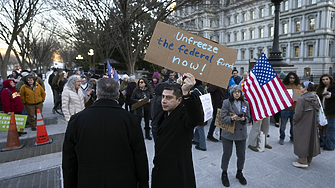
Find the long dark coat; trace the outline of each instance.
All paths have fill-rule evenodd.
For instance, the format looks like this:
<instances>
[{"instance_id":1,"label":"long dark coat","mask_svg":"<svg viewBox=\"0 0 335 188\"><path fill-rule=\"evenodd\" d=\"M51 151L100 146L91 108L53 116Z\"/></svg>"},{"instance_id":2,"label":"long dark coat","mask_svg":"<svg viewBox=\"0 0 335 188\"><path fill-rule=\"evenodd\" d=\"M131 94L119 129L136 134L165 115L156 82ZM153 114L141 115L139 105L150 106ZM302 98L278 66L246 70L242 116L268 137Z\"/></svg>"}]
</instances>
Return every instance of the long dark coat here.
<instances>
[{"instance_id":1,"label":"long dark coat","mask_svg":"<svg viewBox=\"0 0 335 188\"><path fill-rule=\"evenodd\" d=\"M142 132L138 120L135 116L121 108L115 101L104 99L100 99L91 106L87 108L83 111L71 117L65 135L63 147L63 155L62 164L64 180L64 187L67 188L85 187L90 188L116 187L129 188L136 188L138 183L143 187L148 187L149 176L147 155Z\"/></svg>"},{"instance_id":2,"label":"long dark coat","mask_svg":"<svg viewBox=\"0 0 335 188\"><path fill-rule=\"evenodd\" d=\"M157 136L155 144L155 156L153 161L154 165L152 172L152 184L151 188L196 188L192 157L192 153L191 149L192 145L193 131L194 127L203 123L203 116L200 105L195 100L193 94L192 97L179 104L179 106L171 112L169 116L165 116L167 112L161 112L158 117L159 117L157 131Z\"/></svg>"},{"instance_id":3,"label":"long dark coat","mask_svg":"<svg viewBox=\"0 0 335 188\"><path fill-rule=\"evenodd\" d=\"M317 115L320 108L319 101L318 103L317 95L311 92L307 92L301 96L298 100L296 104L295 110L295 114L293 118L293 122L294 144L294 154L302 158L313 157L320 154L320 146L317 127Z\"/></svg>"}]
</instances>

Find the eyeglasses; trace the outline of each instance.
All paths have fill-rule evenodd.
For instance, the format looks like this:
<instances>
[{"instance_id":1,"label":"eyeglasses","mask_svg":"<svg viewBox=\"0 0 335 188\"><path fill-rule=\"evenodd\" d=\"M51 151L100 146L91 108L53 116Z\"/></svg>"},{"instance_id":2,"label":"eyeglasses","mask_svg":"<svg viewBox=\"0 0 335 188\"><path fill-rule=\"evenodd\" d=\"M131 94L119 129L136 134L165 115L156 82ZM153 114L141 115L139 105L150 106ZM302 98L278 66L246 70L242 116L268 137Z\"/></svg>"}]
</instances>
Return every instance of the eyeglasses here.
<instances>
[{"instance_id":1,"label":"eyeglasses","mask_svg":"<svg viewBox=\"0 0 335 188\"><path fill-rule=\"evenodd\" d=\"M142 81L138 82L141 83L145 83Z\"/></svg>"}]
</instances>

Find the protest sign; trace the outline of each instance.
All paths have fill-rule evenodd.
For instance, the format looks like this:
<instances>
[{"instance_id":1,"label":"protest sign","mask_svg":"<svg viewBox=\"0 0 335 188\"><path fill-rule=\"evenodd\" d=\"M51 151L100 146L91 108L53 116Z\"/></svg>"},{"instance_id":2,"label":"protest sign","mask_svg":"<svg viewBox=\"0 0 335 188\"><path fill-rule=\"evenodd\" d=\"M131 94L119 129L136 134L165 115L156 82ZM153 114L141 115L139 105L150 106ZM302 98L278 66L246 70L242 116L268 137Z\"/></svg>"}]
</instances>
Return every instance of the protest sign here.
<instances>
[{"instance_id":1,"label":"protest sign","mask_svg":"<svg viewBox=\"0 0 335 188\"><path fill-rule=\"evenodd\" d=\"M219 107L217 110L217 113L215 121L215 125L220 128L229 132L234 133L235 127L235 121L232 121L232 124L228 124L223 122L221 118L221 110ZM228 116L233 116L236 114L234 114L230 112L229 112Z\"/></svg>"},{"instance_id":2,"label":"protest sign","mask_svg":"<svg viewBox=\"0 0 335 188\"><path fill-rule=\"evenodd\" d=\"M208 93L209 94L201 95L200 98L202 104L204 115L204 122L205 122L212 118L213 110L213 108L210 94Z\"/></svg>"},{"instance_id":3,"label":"protest sign","mask_svg":"<svg viewBox=\"0 0 335 188\"><path fill-rule=\"evenodd\" d=\"M153 34L144 60L164 67L171 70L181 73L192 73L197 79L225 88L227 88L231 73L235 63L238 51L234 49L221 45L215 42L175 27L169 25L162 22L158 22Z\"/></svg>"},{"instance_id":4,"label":"protest sign","mask_svg":"<svg viewBox=\"0 0 335 188\"><path fill-rule=\"evenodd\" d=\"M2 113L0 113L0 131L8 131L9 126L10 122L11 115L6 114ZM23 132L24 130L27 118L27 115L19 115L15 114L15 117L17 128L18 131Z\"/></svg>"},{"instance_id":5,"label":"protest sign","mask_svg":"<svg viewBox=\"0 0 335 188\"><path fill-rule=\"evenodd\" d=\"M303 94L300 89L293 89L293 98L292 96L293 101L297 101L301 96Z\"/></svg>"},{"instance_id":6,"label":"protest sign","mask_svg":"<svg viewBox=\"0 0 335 188\"><path fill-rule=\"evenodd\" d=\"M136 103L131 106L131 111L132 111L142 106L147 103L148 103L149 99L150 98L147 98L143 99L143 100Z\"/></svg>"}]
</instances>

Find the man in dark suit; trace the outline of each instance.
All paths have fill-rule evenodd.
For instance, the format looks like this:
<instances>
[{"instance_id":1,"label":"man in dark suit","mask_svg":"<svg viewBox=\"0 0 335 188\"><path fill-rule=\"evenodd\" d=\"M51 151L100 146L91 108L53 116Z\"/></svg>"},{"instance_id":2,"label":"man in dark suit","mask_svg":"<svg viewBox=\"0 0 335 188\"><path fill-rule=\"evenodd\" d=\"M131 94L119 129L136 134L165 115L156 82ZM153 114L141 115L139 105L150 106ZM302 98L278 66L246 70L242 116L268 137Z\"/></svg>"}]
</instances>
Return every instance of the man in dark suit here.
<instances>
[{"instance_id":1,"label":"man in dark suit","mask_svg":"<svg viewBox=\"0 0 335 188\"><path fill-rule=\"evenodd\" d=\"M65 188L85 187L89 188L116 187L133 188L137 187L144 188L148 188L149 175L147 155L141 127L137 117L126 111L119 106L117 102L119 84L113 79L107 78L103 78L97 81L97 90L96 92L98 100L91 106L71 117L65 135L63 147L62 170L63 168L64 184Z\"/></svg>"},{"instance_id":2,"label":"man in dark suit","mask_svg":"<svg viewBox=\"0 0 335 188\"><path fill-rule=\"evenodd\" d=\"M157 129L157 136L155 144L155 156L153 161L154 165L152 172L152 184L151 188L169 188L173 187L184 188L196 188L193 164L191 151L193 134L194 127L203 123L203 114L200 100L196 94L196 91L190 92L190 90L196 83L194 76L189 73L185 73L186 78L181 88L179 84L171 84L164 88L161 101L163 110L158 116Z\"/></svg>"}]
</instances>

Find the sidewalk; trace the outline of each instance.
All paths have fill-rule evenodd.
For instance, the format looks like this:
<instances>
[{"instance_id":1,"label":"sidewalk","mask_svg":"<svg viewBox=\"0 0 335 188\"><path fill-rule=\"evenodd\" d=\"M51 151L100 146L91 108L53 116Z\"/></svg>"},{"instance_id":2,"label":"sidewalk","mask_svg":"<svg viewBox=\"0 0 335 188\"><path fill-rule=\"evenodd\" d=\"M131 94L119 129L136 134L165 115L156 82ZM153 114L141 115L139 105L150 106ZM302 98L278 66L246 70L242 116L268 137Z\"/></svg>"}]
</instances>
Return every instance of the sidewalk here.
<instances>
[{"instance_id":1,"label":"sidewalk","mask_svg":"<svg viewBox=\"0 0 335 188\"><path fill-rule=\"evenodd\" d=\"M236 156L234 152L229 165L228 176L230 181L231 187L274 187L300 187L304 188L321 187L333 187L335 176L335 151L325 151L321 148L321 154L314 158L311 166L306 169L300 169L293 167L291 163L297 159L293 152L293 144L289 143L289 139L286 139L284 145L278 145L279 134L279 130L271 123L268 143L274 148L271 150L267 149L262 153L254 152L247 148L246 151L246 157L245 168L243 172L248 182L247 186L242 186L235 177L236 171ZM59 123L45 126L50 137L55 139L53 143L44 146L30 147L29 143L33 142L36 137L36 132L31 131L30 128L26 128L27 134L20 137L20 143L27 142L28 146L21 150L5 152L0 152L0 188L19 187L62 187L61 159L61 155L62 140L62 136L66 129L66 125L61 115L51 113L52 105L52 93L46 79L45 83L46 87L47 96L42 113L44 118L48 118L57 117ZM207 141L207 151L202 151L196 150L192 145L194 166L197 184L198 188L220 188L224 186L221 183L221 166L222 144ZM147 150L150 172L153 165L152 163L154 154L154 141L145 140ZM7 138L7 132L0 132L0 146L3 146ZM33 150L37 150L29 157L17 156L19 152L25 153L30 152L31 154ZM10 156L14 157L6 162L2 159ZM55 153L47 149L51 148L55 148ZM208 133L208 124L205 128L205 133ZM218 138L218 132L216 132L215 137ZM248 126L249 132L252 126ZM285 134L289 135L288 129Z\"/></svg>"}]
</instances>

